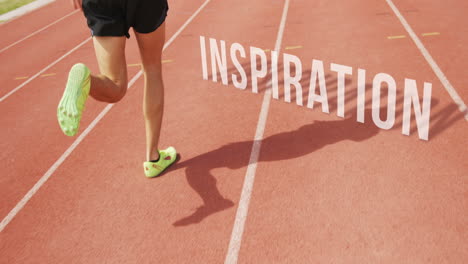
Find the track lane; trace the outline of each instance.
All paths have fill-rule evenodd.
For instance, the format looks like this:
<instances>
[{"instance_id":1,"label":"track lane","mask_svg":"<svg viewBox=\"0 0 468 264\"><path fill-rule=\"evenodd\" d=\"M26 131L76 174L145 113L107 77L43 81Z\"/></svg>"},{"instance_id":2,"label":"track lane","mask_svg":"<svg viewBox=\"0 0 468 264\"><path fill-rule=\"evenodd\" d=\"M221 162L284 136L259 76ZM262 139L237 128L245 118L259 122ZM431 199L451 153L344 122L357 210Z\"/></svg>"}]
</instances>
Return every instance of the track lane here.
<instances>
[{"instance_id":1,"label":"track lane","mask_svg":"<svg viewBox=\"0 0 468 264\"><path fill-rule=\"evenodd\" d=\"M58 73L47 70L55 61L59 61L84 40L90 37L89 30L82 26L85 22L83 15L76 11L71 10L70 2L66 1L57 1L38 9L0 27L0 33L6 36L3 40L11 42L8 45L12 44L19 40L24 39L16 44L0 52L0 70L3 74L0 77L0 81L2 85L0 92L1 103L9 99L10 95L14 95L17 91L28 85L29 81L35 78L47 78L51 76L55 76ZM20 39L15 39L15 32L21 33ZM39 29L46 28L35 35L34 33L38 30L37 26L41 26ZM51 22L48 18L54 19L58 16L61 17ZM73 28L77 30L69 30ZM68 15L73 12L73 15ZM34 76L40 73L37 77Z\"/></svg>"},{"instance_id":2,"label":"track lane","mask_svg":"<svg viewBox=\"0 0 468 264\"><path fill-rule=\"evenodd\" d=\"M88 28L81 26L87 22L80 16L72 16L58 24L30 38L0 54L0 70L4 73L0 78L2 85L0 93L1 103L11 99L19 90L26 89L31 85L28 83L36 78L45 78L47 74L56 74L54 68L50 68L54 63L62 61L67 55L67 53L80 46L86 39L91 43ZM60 39L60 42L52 42L51 39ZM67 30L67 27L72 27L78 30ZM38 76L34 78L40 71L44 71ZM56 47L60 44L60 48Z\"/></svg>"},{"instance_id":3,"label":"track lane","mask_svg":"<svg viewBox=\"0 0 468 264\"><path fill-rule=\"evenodd\" d=\"M0 32L2 32L2 37L0 40L0 50L15 42L44 27L68 14L74 10L69 0L56 0L56 1L14 19L0 24Z\"/></svg>"}]
</instances>

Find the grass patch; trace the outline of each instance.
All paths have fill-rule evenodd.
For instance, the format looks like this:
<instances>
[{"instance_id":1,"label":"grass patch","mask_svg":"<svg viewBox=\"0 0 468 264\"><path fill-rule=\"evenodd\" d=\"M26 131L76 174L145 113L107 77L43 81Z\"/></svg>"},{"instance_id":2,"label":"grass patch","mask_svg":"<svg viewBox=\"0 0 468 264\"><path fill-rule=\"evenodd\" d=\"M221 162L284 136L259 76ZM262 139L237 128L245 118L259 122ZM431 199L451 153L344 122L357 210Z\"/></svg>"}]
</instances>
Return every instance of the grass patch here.
<instances>
[{"instance_id":1,"label":"grass patch","mask_svg":"<svg viewBox=\"0 0 468 264\"><path fill-rule=\"evenodd\" d=\"M22 6L32 2L36 0L0 0L0 15L1 15L8 12L18 8Z\"/></svg>"}]
</instances>

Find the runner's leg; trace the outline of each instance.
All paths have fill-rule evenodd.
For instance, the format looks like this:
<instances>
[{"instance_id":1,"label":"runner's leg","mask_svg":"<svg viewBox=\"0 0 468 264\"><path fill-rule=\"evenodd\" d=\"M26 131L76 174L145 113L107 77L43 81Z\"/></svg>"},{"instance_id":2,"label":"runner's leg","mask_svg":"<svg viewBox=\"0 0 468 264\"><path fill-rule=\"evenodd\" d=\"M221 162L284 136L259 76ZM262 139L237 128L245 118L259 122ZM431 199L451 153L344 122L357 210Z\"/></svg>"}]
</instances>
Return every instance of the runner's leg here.
<instances>
[{"instance_id":1,"label":"runner's leg","mask_svg":"<svg viewBox=\"0 0 468 264\"><path fill-rule=\"evenodd\" d=\"M135 31L136 38L139 46L143 67L145 83L144 89L143 110L145 120L146 134L146 140L147 144L146 151L146 157L147 161L159 159L158 144L160 133L163 114L164 102L164 89L162 75L161 55L165 39L165 23L163 23L157 30L150 33L139 33Z\"/></svg>"}]
</instances>

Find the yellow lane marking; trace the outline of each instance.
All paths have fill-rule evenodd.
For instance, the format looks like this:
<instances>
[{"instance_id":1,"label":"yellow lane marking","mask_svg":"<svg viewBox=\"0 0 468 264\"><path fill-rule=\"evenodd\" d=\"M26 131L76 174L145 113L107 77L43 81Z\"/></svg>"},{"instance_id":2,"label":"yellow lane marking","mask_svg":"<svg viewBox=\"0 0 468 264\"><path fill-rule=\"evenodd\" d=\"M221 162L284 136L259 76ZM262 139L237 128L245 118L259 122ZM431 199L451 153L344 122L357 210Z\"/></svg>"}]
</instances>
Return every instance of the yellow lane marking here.
<instances>
[{"instance_id":1,"label":"yellow lane marking","mask_svg":"<svg viewBox=\"0 0 468 264\"><path fill-rule=\"evenodd\" d=\"M386 38L391 39L399 39L406 38L406 36L404 35L399 35L395 36L389 36Z\"/></svg>"},{"instance_id":2,"label":"yellow lane marking","mask_svg":"<svg viewBox=\"0 0 468 264\"><path fill-rule=\"evenodd\" d=\"M48 73L50 74L45 74L39 76L41 77L47 77L56 75L56 73ZM16 77L15 80L18 80L27 79L30 77L28 76L24 76L22 77Z\"/></svg>"},{"instance_id":3,"label":"yellow lane marking","mask_svg":"<svg viewBox=\"0 0 468 264\"><path fill-rule=\"evenodd\" d=\"M303 47L304 46L299 45L297 46L289 46L285 48L286 50L299 49Z\"/></svg>"},{"instance_id":4,"label":"yellow lane marking","mask_svg":"<svg viewBox=\"0 0 468 264\"><path fill-rule=\"evenodd\" d=\"M427 33L423 33L422 36L431 36L440 35L440 32L431 32Z\"/></svg>"},{"instance_id":5,"label":"yellow lane marking","mask_svg":"<svg viewBox=\"0 0 468 264\"><path fill-rule=\"evenodd\" d=\"M269 49L263 49L263 51L268 52L272 50Z\"/></svg>"},{"instance_id":6,"label":"yellow lane marking","mask_svg":"<svg viewBox=\"0 0 468 264\"><path fill-rule=\"evenodd\" d=\"M142 66L142 64L140 63L136 63L138 64L129 64L126 66L131 67ZM175 61L171 59L167 59L169 60L164 60L160 61L164 64L165 63L169 63Z\"/></svg>"},{"instance_id":7,"label":"yellow lane marking","mask_svg":"<svg viewBox=\"0 0 468 264\"><path fill-rule=\"evenodd\" d=\"M56 73L51 73L49 74L44 74L40 76L42 77L47 77L56 75Z\"/></svg>"}]
</instances>

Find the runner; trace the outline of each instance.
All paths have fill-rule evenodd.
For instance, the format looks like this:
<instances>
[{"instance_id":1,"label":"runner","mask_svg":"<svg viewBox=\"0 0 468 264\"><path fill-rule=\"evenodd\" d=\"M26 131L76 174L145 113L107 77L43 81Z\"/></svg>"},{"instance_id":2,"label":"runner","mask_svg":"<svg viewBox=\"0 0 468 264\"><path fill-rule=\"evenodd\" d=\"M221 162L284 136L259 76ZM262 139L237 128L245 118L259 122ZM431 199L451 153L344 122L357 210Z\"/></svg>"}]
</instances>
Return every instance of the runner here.
<instances>
[{"instance_id":1,"label":"runner","mask_svg":"<svg viewBox=\"0 0 468 264\"><path fill-rule=\"evenodd\" d=\"M143 109L146 132L146 160L143 164L145 175L149 177L154 177L159 175L176 160L176 150L172 147L159 151L158 146L164 107L164 88L161 67L161 58L162 50L165 39L165 20L168 9L167 0L72 0L75 8L79 8L83 11L92 34L96 56L101 74L93 74L86 65L80 63L76 64L71 68L65 90L57 110L58 121L63 132L69 136L74 136L78 131L80 121L88 95L101 102L116 103L123 98L127 90L127 67L125 55L126 38L130 37L129 30L132 26L139 46L145 80L144 88Z\"/></svg>"}]
</instances>

